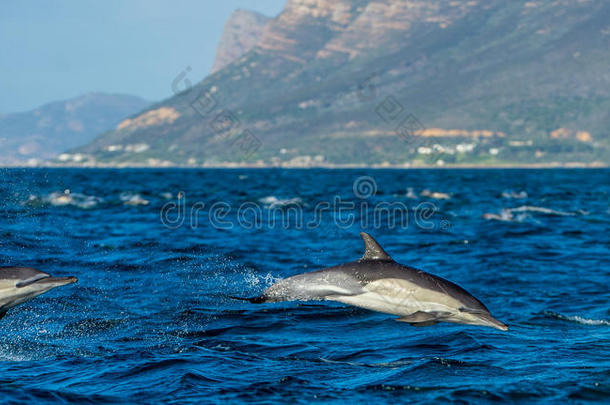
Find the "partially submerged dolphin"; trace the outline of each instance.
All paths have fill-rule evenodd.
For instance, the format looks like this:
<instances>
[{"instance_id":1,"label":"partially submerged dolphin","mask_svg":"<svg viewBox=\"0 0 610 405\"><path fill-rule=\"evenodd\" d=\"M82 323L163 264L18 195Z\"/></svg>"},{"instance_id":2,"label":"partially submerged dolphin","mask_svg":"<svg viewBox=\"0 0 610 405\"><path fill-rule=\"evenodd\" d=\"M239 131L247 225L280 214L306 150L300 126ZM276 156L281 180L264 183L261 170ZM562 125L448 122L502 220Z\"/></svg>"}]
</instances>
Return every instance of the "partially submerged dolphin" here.
<instances>
[{"instance_id":1,"label":"partially submerged dolphin","mask_svg":"<svg viewBox=\"0 0 610 405\"><path fill-rule=\"evenodd\" d=\"M508 326L494 318L484 304L458 285L442 278L395 262L371 236L361 232L365 247L365 253L360 260L283 279L265 290L259 297L246 299L253 303L259 303L301 300L331 300L371 310L401 316L396 320L409 323L414 326L427 326L441 322L446 322L487 326L506 331Z\"/></svg>"},{"instance_id":2,"label":"partially submerged dolphin","mask_svg":"<svg viewBox=\"0 0 610 405\"><path fill-rule=\"evenodd\" d=\"M9 309L14 307L50 290L57 287L77 282L77 277L52 277L48 274L32 268L22 267L0 267L0 320L4 317Z\"/></svg>"}]
</instances>

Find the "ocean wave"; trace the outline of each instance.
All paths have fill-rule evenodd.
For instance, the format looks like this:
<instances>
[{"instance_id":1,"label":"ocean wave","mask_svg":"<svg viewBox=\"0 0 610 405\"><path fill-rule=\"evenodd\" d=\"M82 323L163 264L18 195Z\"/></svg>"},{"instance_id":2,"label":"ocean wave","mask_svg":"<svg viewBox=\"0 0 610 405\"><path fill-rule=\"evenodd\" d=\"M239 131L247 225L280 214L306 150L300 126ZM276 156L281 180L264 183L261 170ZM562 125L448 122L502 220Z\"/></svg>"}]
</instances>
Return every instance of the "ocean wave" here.
<instances>
[{"instance_id":1,"label":"ocean wave","mask_svg":"<svg viewBox=\"0 0 610 405\"><path fill-rule=\"evenodd\" d=\"M509 222L523 222L531 218L530 213L552 216L566 216L587 215L588 212L581 210L573 212L556 210L545 207L523 205L515 208L504 208L499 211L499 213L484 213L482 217L488 220L495 220Z\"/></svg>"},{"instance_id":2,"label":"ocean wave","mask_svg":"<svg viewBox=\"0 0 610 405\"><path fill-rule=\"evenodd\" d=\"M532 206L528 206L527 205L509 209L512 212L532 212L539 213L547 215L566 216L574 216L578 214L574 212L559 211L544 207Z\"/></svg>"},{"instance_id":3,"label":"ocean wave","mask_svg":"<svg viewBox=\"0 0 610 405\"><path fill-rule=\"evenodd\" d=\"M491 213L487 213L483 214L483 218L487 220L496 220L501 221L512 222L514 219L514 217L509 209L503 209L498 213L500 214Z\"/></svg>"},{"instance_id":4,"label":"ocean wave","mask_svg":"<svg viewBox=\"0 0 610 405\"><path fill-rule=\"evenodd\" d=\"M124 192L120 194L119 198L123 203L125 205L132 206L136 206L149 205L150 201L143 198L140 194L136 193L128 192Z\"/></svg>"},{"instance_id":5,"label":"ocean wave","mask_svg":"<svg viewBox=\"0 0 610 405\"><path fill-rule=\"evenodd\" d=\"M303 203L302 199L298 197L285 199L279 199L274 196L268 196L259 199L259 203L260 202L265 205L265 208L272 208L292 206L297 206Z\"/></svg>"},{"instance_id":6,"label":"ocean wave","mask_svg":"<svg viewBox=\"0 0 610 405\"><path fill-rule=\"evenodd\" d=\"M101 198L96 196L92 196L79 193L72 193L68 188L62 192L59 191L53 192L45 196L30 195L26 201L21 205L34 206L34 207L39 206L49 205L57 207L72 206L83 209L92 209L105 201Z\"/></svg>"},{"instance_id":7,"label":"ocean wave","mask_svg":"<svg viewBox=\"0 0 610 405\"><path fill-rule=\"evenodd\" d=\"M415 193L413 188L412 187L408 187L407 189L406 198L413 199L418 199L418 197L416 193Z\"/></svg>"},{"instance_id":8,"label":"ocean wave","mask_svg":"<svg viewBox=\"0 0 610 405\"><path fill-rule=\"evenodd\" d=\"M341 364L345 365L366 367L377 368L399 368L412 365L416 360L410 359L404 359L393 361L373 363L368 363L355 361L341 360L330 359L322 357L319 357L319 361L326 363L335 364ZM349 356L353 356L353 354Z\"/></svg>"},{"instance_id":9,"label":"ocean wave","mask_svg":"<svg viewBox=\"0 0 610 405\"><path fill-rule=\"evenodd\" d=\"M451 199L451 195L447 193L432 191L425 189L420 194L420 196L424 197L428 197L433 199L442 200L447 200Z\"/></svg>"},{"instance_id":10,"label":"ocean wave","mask_svg":"<svg viewBox=\"0 0 610 405\"><path fill-rule=\"evenodd\" d=\"M96 318L87 318L85 319L69 323L63 328L62 336L74 336L81 337L92 336L115 328L127 321L123 320L112 320Z\"/></svg>"},{"instance_id":11,"label":"ocean wave","mask_svg":"<svg viewBox=\"0 0 610 405\"><path fill-rule=\"evenodd\" d=\"M567 321L574 322L585 325L592 325L599 326L601 325L606 326L610 326L610 320L598 319L591 319L575 315L565 315L558 313L550 311L544 311L543 314L548 317Z\"/></svg>"},{"instance_id":12,"label":"ocean wave","mask_svg":"<svg viewBox=\"0 0 610 405\"><path fill-rule=\"evenodd\" d=\"M516 192L512 190L502 191L502 197L508 199L526 199L528 196L527 192L524 191Z\"/></svg>"}]
</instances>

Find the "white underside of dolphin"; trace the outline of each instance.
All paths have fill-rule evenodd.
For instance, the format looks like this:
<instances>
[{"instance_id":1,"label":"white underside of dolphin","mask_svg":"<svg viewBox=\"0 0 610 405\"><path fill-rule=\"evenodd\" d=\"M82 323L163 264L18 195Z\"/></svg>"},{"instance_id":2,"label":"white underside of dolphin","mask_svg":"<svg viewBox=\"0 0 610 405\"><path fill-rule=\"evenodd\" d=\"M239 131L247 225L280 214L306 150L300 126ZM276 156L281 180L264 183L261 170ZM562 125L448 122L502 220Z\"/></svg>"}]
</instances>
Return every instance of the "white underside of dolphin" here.
<instances>
[{"instance_id":1,"label":"white underside of dolphin","mask_svg":"<svg viewBox=\"0 0 610 405\"><path fill-rule=\"evenodd\" d=\"M494 318L482 303L462 288L447 280L408 266L395 262L371 236L361 232L365 245L365 255L357 261L312 272L296 275L282 280L268 288L259 297L248 299L252 303L288 301L329 300L399 316L398 321L407 322L415 326L427 326L442 322L487 326L505 331L509 328L503 323Z\"/></svg>"}]
</instances>

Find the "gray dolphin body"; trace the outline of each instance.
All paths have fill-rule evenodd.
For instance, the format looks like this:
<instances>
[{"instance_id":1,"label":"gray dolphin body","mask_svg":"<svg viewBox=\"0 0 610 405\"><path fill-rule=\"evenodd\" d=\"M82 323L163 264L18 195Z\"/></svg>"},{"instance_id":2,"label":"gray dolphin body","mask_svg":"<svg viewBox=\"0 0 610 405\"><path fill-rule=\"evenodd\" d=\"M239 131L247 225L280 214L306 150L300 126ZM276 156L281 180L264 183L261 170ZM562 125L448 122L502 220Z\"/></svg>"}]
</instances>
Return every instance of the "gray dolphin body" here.
<instances>
[{"instance_id":1,"label":"gray dolphin body","mask_svg":"<svg viewBox=\"0 0 610 405\"><path fill-rule=\"evenodd\" d=\"M371 310L401 316L397 320L416 326L426 326L444 322L487 326L506 331L508 326L494 318L484 304L458 285L442 278L395 262L371 236L361 232L365 245L365 254L360 260L283 279L265 290L261 296L247 299L251 302L258 303L301 300L331 300Z\"/></svg>"},{"instance_id":2,"label":"gray dolphin body","mask_svg":"<svg viewBox=\"0 0 610 405\"><path fill-rule=\"evenodd\" d=\"M76 277L52 277L48 274L32 268L22 267L0 267L0 319L4 317L8 310L54 288L73 283L78 281Z\"/></svg>"}]
</instances>

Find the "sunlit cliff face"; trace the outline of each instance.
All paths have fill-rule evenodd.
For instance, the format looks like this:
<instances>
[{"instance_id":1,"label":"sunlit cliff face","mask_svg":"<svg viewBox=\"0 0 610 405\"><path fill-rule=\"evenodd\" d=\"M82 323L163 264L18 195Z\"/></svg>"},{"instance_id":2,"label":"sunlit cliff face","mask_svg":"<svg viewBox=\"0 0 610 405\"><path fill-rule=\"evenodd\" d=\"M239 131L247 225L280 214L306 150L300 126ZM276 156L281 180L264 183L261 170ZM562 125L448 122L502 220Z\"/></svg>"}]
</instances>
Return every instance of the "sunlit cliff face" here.
<instances>
[{"instance_id":1,"label":"sunlit cliff face","mask_svg":"<svg viewBox=\"0 0 610 405\"><path fill-rule=\"evenodd\" d=\"M124 119L117 127L118 130L125 129L130 130L164 124L170 124L180 117L180 113L173 108L169 107L162 107L158 109L148 111L132 119Z\"/></svg>"}]
</instances>

